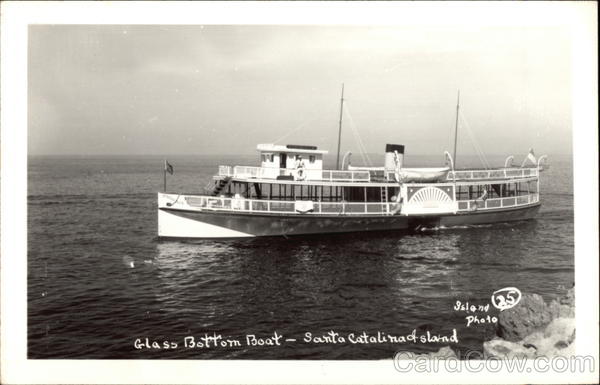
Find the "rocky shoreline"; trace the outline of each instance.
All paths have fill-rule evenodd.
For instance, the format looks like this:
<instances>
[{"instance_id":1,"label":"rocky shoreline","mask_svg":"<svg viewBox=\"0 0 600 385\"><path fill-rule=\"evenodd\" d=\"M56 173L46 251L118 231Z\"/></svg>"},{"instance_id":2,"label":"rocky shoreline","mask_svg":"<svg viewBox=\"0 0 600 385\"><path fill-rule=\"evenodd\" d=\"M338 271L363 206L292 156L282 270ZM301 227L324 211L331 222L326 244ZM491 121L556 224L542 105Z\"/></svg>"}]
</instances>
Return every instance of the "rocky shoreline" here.
<instances>
[{"instance_id":1,"label":"rocky shoreline","mask_svg":"<svg viewBox=\"0 0 600 385\"><path fill-rule=\"evenodd\" d=\"M573 287L562 296L547 303L539 294L525 294L516 306L499 313L496 328L497 337L483 343L483 358L496 358L500 359L545 357L550 358L559 356L568 357L575 355L575 300ZM416 355L428 358L458 358L457 354L448 346L443 346L439 351Z\"/></svg>"},{"instance_id":2,"label":"rocky shoreline","mask_svg":"<svg viewBox=\"0 0 600 385\"><path fill-rule=\"evenodd\" d=\"M565 295L546 303L540 295L534 294L525 294L519 303L513 308L500 312L498 319L497 330L498 338L483 343L484 357L508 358L517 357L534 358L543 356L550 358L558 356L571 356L575 354L575 300L573 287L567 291Z\"/></svg>"}]
</instances>

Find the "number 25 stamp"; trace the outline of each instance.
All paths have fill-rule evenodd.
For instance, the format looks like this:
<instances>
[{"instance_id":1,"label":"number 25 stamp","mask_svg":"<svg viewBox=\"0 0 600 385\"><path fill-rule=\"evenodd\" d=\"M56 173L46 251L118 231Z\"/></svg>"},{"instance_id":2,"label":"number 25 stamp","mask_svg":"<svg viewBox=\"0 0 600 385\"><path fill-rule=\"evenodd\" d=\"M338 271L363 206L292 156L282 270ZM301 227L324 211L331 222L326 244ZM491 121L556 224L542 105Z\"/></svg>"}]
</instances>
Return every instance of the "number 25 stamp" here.
<instances>
[{"instance_id":1,"label":"number 25 stamp","mask_svg":"<svg viewBox=\"0 0 600 385\"><path fill-rule=\"evenodd\" d=\"M514 287L508 287L497 290L492 294L491 299L493 306L501 311L509 309L517 305L521 299L522 296L520 290Z\"/></svg>"}]
</instances>

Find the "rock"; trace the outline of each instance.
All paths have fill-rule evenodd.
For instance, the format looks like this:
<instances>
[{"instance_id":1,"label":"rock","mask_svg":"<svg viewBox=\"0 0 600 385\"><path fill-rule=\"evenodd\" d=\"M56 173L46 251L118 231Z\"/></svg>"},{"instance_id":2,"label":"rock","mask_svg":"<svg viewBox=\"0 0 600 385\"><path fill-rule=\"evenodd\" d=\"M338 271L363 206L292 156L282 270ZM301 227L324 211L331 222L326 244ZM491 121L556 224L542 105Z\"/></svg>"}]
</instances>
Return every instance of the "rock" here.
<instances>
[{"instance_id":1,"label":"rock","mask_svg":"<svg viewBox=\"0 0 600 385\"><path fill-rule=\"evenodd\" d=\"M575 354L575 329L576 327L575 318L557 318L550 323L543 332L544 340L543 348L538 349L538 356L554 357L559 355L564 356Z\"/></svg>"},{"instance_id":2,"label":"rock","mask_svg":"<svg viewBox=\"0 0 600 385\"><path fill-rule=\"evenodd\" d=\"M567 291L565 295L546 304L541 296L534 294L526 294L515 307L501 312L498 317L497 334L502 339L496 339L484 343L484 356L501 358L522 357L530 358L543 356L550 357L563 356L567 357L575 354L575 300L573 287Z\"/></svg>"},{"instance_id":3,"label":"rock","mask_svg":"<svg viewBox=\"0 0 600 385\"><path fill-rule=\"evenodd\" d=\"M510 309L500 312L498 318L497 335L502 338L513 342L521 340L530 334L545 327L554 319L561 318L575 318L574 312L575 300L573 287L567 291L565 295L547 304L540 295L534 294L525 294L517 305Z\"/></svg>"},{"instance_id":4,"label":"rock","mask_svg":"<svg viewBox=\"0 0 600 385\"><path fill-rule=\"evenodd\" d=\"M567 291L566 295L560 298L559 300L561 304L566 305L572 308L576 307L575 306L575 302L574 287L573 287Z\"/></svg>"},{"instance_id":5,"label":"rock","mask_svg":"<svg viewBox=\"0 0 600 385\"><path fill-rule=\"evenodd\" d=\"M558 356L563 356L568 357L576 354L574 339L570 344L565 336L573 335L569 330L572 327L574 331L575 320L573 319L559 318L561 319L556 320L547 328L541 341L537 353L537 357L542 356L550 358ZM555 321L559 321L559 323L555 323Z\"/></svg>"},{"instance_id":6,"label":"rock","mask_svg":"<svg viewBox=\"0 0 600 385\"><path fill-rule=\"evenodd\" d=\"M557 318L548 325L544 331L544 338L549 338L550 337L567 341L572 336L575 331L576 324L574 318Z\"/></svg>"},{"instance_id":7,"label":"rock","mask_svg":"<svg viewBox=\"0 0 600 385\"><path fill-rule=\"evenodd\" d=\"M523 340L516 342L506 341L502 339L495 339L484 343L484 353L485 357L507 358L519 357L532 358L544 356L549 358L559 356L570 356L575 354L574 334L575 328L575 318L559 318L554 320L544 329L533 333L527 336Z\"/></svg>"},{"instance_id":8,"label":"rock","mask_svg":"<svg viewBox=\"0 0 600 385\"><path fill-rule=\"evenodd\" d=\"M517 305L510 309L500 312L498 318L497 335L505 340L514 342L522 340L526 336L548 324L552 319L552 315L546 304L541 296L536 294L525 294Z\"/></svg>"},{"instance_id":9,"label":"rock","mask_svg":"<svg viewBox=\"0 0 600 385\"><path fill-rule=\"evenodd\" d=\"M569 338L567 342L569 344L573 343L575 339L576 334L576 330L574 329L572 334Z\"/></svg>"},{"instance_id":10,"label":"rock","mask_svg":"<svg viewBox=\"0 0 600 385\"><path fill-rule=\"evenodd\" d=\"M429 359L432 358L454 358L458 359L458 357L454 351L448 346L440 348L437 352L433 352L420 354L409 352L405 353L401 353L400 356L404 359L415 359L418 357L424 357Z\"/></svg>"},{"instance_id":11,"label":"rock","mask_svg":"<svg viewBox=\"0 0 600 385\"><path fill-rule=\"evenodd\" d=\"M484 352L484 357L488 358L492 357L501 359L520 358L534 358L536 354L536 349L532 345L524 346L524 344L507 341L498 338L490 341L484 342L483 348Z\"/></svg>"},{"instance_id":12,"label":"rock","mask_svg":"<svg viewBox=\"0 0 600 385\"><path fill-rule=\"evenodd\" d=\"M559 318L563 317L568 318L575 318L574 310L575 308L574 287L567 291L565 295L557 299L551 301L549 305L549 309L551 314L553 318Z\"/></svg>"},{"instance_id":13,"label":"rock","mask_svg":"<svg viewBox=\"0 0 600 385\"><path fill-rule=\"evenodd\" d=\"M563 317L570 318L574 317L574 308L566 304L562 304L557 300L552 300L548 306L548 309L553 319L554 318L558 318Z\"/></svg>"},{"instance_id":14,"label":"rock","mask_svg":"<svg viewBox=\"0 0 600 385\"><path fill-rule=\"evenodd\" d=\"M569 344L567 342L563 341L559 341L553 346L558 349L563 349L569 346Z\"/></svg>"},{"instance_id":15,"label":"rock","mask_svg":"<svg viewBox=\"0 0 600 385\"><path fill-rule=\"evenodd\" d=\"M427 356L429 358L458 358L456 354L449 346L444 346L446 347L439 348L441 349L437 352L428 353Z\"/></svg>"}]
</instances>

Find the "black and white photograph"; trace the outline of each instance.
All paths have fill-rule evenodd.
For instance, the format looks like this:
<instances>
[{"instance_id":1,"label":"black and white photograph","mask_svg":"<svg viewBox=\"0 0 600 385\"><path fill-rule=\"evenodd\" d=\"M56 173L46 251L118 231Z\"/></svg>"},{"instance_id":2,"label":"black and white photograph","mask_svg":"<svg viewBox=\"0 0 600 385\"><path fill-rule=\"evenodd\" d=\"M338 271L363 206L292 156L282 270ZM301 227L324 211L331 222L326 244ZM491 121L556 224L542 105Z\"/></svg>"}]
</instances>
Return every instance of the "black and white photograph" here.
<instances>
[{"instance_id":1,"label":"black and white photograph","mask_svg":"<svg viewBox=\"0 0 600 385\"><path fill-rule=\"evenodd\" d=\"M593 382L598 375L598 292L598 279L597 32L596 3L591 2L370 4L272 4L273 16L262 16L269 3L95 4L97 14L85 2L28 4L23 21L16 1L2 3L2 355L3 383L116 382L122 383L287 382L461 382L494 380L489 373L502 373L494 382ZM204 376L192 363L221 365L217 374ZM95 377L86 363L116 368ZM276 369L276 376L241 370L253 366ZM80 9L81 19L64 17L68 8ZM26 371L27 364L50 369L46 373ZM6 37L10 27L19 31L19 40ZM138 362L153 368L126 370ZM9 67L13 55L26 61ZM456 369L453 380L439 375ZM378 367L381 377L366 375Z\"/></svg>"}]
</instances>

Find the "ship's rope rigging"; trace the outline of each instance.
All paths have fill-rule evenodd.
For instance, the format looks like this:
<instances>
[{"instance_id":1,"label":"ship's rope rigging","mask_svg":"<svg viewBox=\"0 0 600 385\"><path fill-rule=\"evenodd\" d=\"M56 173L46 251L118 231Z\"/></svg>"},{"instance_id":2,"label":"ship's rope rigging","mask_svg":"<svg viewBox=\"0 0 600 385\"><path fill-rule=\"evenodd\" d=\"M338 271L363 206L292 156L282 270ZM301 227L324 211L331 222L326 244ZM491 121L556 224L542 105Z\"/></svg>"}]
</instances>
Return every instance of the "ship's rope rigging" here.
<instances>
[{"instance_id":1,"label":"ship's rope rigging","mask_svg":"<svg viewBox=\"0 0 600 385\"><path fill-rule=\"evenodd\" d=\"M358 147L360 154L363 163L370 167L374 166L373 165L367 151L363 141L357 128L353 118L348 107L348 102L344 106L344 110L346 113L352 133Z\"/></svg>"},{"instance_id":2,"label":"ship's rope rigging","mask_svg":"<svg viewBox=\"0 0 600 385\"><path fill-rule=\"evenodd\" d=\"M465 129L466 127L467 134L473 146L480 161L484 168L488 169L492 168L486 157L480 145L472 131L469 124L464 116L461 110L459 113L460 121Z\"/></svg>"},{"instance_id":3,"label":"ship's rope rigging","mask_svg":"<svg viewBox=\"0 0 600 385\"><path fill-rule=\"evenodd\" d=\"M279 143L284 139L299 131L301 129L305 127L310 123L314 122L314 118L312 118L306 120L295 128L294 128L288 132L278 139L273 142L273 144L275 144Z\"/></svg>"},{"instance_id":4,"label":"ship's rope rigging","mask_svg":"<svg viewBox=\"0 0 600 385\"><path fill-rule=\"evenodd\" d=\"M321 117L325 107L321 105L321 109L317 108L317 110L315 113L311 113L307 119L306 119L297 126L293 128L276 140L271 143L277 144L294 134L298 132L304 128L318 120Z\"/></svg>"},{"instance_id":5,"label":"ship's rope rigging","mask_svg":"<svg viewBox=\"0 0 600 385\"><path fill-rule=\"evenodd\" d=\"M343 112L349 123L350 129L359 151L363 163L372 168L373 164L369 156L356 124L351 113L346 99L346 103L343 104ZM479 160L484 168L488 169L492 168L482 149L462 111L458 111L460 124L466 129L467 134ZM293 134L301 130L311 123L315 121L319 114L310 115L312 116L273 142L275 144L279 143Z\"/></svg>"},{"instance_id":6,"label":"ship's rope rigging","mask_svg":"<svg viewBox=\"0 0 600 385\"><path fill-rule=\"evenodd\" d=\"M351 132L358 147L359 153L364 164L365 164L371 167L374 166L369 156L363 141L353 118L349 110L347 103L343 104L343 111L348 120ZM279 138L272 143L277 144L294 134L300 131L307 126L315 121L320 114L312 114L310 118L307 119L303 122L294 128L289 131Z\"/></svg>"}]
</instances>

